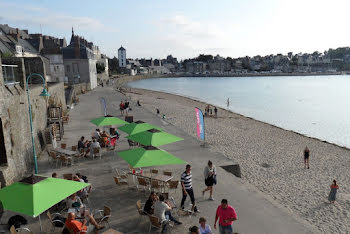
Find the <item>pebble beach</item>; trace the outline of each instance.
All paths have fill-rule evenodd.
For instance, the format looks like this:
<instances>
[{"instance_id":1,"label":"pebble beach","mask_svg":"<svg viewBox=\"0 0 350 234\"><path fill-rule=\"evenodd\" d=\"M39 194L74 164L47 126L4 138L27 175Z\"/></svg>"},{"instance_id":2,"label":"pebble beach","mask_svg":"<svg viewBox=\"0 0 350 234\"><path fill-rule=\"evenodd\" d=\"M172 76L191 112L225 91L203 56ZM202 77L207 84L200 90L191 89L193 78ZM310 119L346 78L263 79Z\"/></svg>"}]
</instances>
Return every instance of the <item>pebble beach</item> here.
<instances>
[{"instance_id":1,"label":"pebble beach","mask_svg":"<svg viewBox=\"0 0 350 234\"><path fill-rule=\"evenodd\" d=\"M350 217L350 172L349 168L350 162L350 150L345 148L273 126L223 109L218 108L218 117L205 117L205 125L206 141L209 145L211 151L220 153L240 164L243 180L249 183L287 209L313 225L322 233L350 233L350 222L346 222ZM165 115L166 121L181 129L192 136L196 137L195 107L200 107L203 112L207 104L184 97L165 93L139 89L133 89L127 88L125 95L135 102L139 100L143 108L155 114L157 109L161 110L159 116ZM336 179L340 187L337 194L337 200L335 204L329 204L328 197L332 180ZM303 152L306 145L310 150L310 169L304 169Z\"/></svg>"}]
</instances>

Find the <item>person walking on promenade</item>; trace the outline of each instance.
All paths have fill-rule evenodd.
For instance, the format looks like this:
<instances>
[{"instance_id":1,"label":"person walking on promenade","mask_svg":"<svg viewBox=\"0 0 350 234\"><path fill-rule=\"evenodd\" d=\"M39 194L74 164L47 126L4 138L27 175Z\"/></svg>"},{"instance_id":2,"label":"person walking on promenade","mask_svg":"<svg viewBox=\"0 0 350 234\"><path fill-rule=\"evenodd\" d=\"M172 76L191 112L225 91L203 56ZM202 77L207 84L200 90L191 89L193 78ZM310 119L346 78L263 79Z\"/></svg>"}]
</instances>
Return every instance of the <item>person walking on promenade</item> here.
<instances>
[{"instance_id":1,"label":"person walking on promenade","mask_svg":"<svg viewBox=\"0 0 350 234\"><path fill-rule=\"evenodd\" d=\"M218 110L216 106L214 108L215 118L217 118L217 114Z\"/></svg>"},{"instance_id":2,"label":"person walking on promenade","mask_svg":"<svg viewBox=\"0 0 350 234\"><path fill-rule=\"evenodd\" d=\"M119 106L120 108L121 115L123 116L124 112L124 103L121 101Z\"/></svg>"},{"instance_id":3,"label":"person walking on promenade","mask_svg":"<svg viewBox=\"0 0 350 234\"><path fill-rule=\"evenodd\" d=\"M309 161L310 151L306 145L306 148L304 150L304 168L310 169L309 168Z\"/></svg>"},{"instance_id":4,"label":"person walking on promenade","mask_svg":"<svg viewBox=\"0 0 350 234\"><path fill-rule=\"evenodd\" d=\"M228 203L227 199L222 199L221 204L222 205L219 205L216 211L215 221L214 223L214 227L216 230L216 225L218 218L219 220L219 234L233 234L233 230L232 227L233 221L237 220L237 215L235 210L232 206L228 205Z\"/></svg>"},{"instance_id":5,"label":"person walking on promenade","mask_svg":"<svg viewBox=\"0 0 350 234\"><path fill-rule=\"evenodd\" d=\"M181 208L184 209L184 204L187 197L187 195L189 195L192 203L192 210L199 213L199 211L196 206L194 194L192 186L192 180L191 165L187 164L186 166L186 170L182 173L181 178L181 183L183 194L183 196L181 202Z\"/></svg>"},{"instance_id":6,"label":"person walking on promenade","mask_svg":"<svg viewBox=\"0 0 350 234\"><path fill-rule=\"evenodd\" d=\"M336 180L333 180L333 182L330 186L331 190L329 194L328 201L329 199L330 203L334 203L336 199L336 195L337 191L339 188L339 187L336 182Z\"/></svg>"},{"instance_id":7,"label":"person walking on promenade","mask_svg":"<svg viewBox=\"0 0 350 234\"><path fill-rule=\"evenodd\" d=\"M212 162L209 160L207 165L204 170L205 184L208 187L202 191L203 197L206 191L210 191L210 195L209 200L215 201L212 195L213 193L213 186L215 182L216 184L216 169Z\"/></svg>"}]
</instances>

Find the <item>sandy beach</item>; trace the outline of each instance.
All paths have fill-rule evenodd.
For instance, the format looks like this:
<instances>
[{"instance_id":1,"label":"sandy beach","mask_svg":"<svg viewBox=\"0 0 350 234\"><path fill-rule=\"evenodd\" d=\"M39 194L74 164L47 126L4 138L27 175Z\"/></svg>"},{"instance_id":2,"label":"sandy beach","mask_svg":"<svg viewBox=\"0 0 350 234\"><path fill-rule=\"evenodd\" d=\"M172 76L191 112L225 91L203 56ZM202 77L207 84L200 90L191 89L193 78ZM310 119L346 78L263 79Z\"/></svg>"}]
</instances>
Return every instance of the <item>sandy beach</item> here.
<instances>
[{"instance_id":1,"label":"sandy beach","mask_svg":"<svg viewBox=\"0 0 350 234\"><path fill-rule=\"evenodd\" d=\"M298 216L315 226L323 233L348 233L350 229L350 223L346 221L350 218L350 190L349 186L350 178L350 172L347 167L350 163L350 150L312 138L306 137L294 132L289 131L237 114L219 108L218 118L209 117L205 118L206 132L206 139L211 151L221 153L239 163L242 171L242 180L246 181ZM187 98L164 93L145 90L128 88L126 94L134 101L140 100L141 106L154 114L159 109L161 115L165 114L167 121L191 135L196 137L196 128L194 107L199 107L204 111L206 104ZM333 179L337 180L340 187L335 204L330 205L327 199ZM310 169L304 169L303 156L303 150L307 145L310 150Z\"/></svg>"}]
</instances>

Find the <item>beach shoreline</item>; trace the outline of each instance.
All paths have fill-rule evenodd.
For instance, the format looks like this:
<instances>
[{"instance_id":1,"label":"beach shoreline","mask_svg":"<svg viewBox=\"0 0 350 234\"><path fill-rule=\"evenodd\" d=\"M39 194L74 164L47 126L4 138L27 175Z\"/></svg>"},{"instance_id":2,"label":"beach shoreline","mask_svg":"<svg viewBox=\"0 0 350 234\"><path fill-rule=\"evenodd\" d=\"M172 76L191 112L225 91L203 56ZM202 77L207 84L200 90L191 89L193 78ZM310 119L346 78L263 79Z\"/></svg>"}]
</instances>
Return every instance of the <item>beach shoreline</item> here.
<instances>
[{"instance_id":1,"label":"beach shoreline","mask_svg":"<svg viewBox=\"0 0 350 234\"><path fill-rule=\"evenodd\" d=\"M321 232L337 232L339 225L343 225L342 232L350 230L350 225L342 224L342 220L349 218L350 213L346 211L350 197L349 181L350 175L346 167L350 158L350 150L344 147L275 126L219 107L218 118L205 118L206 124L206 138L212 151L221 153L227 157L235 160L240 164L242 171L242 179L248 182L281 205L317 227ZM142 107L154 113L157 108L166 116L166 120L196 138L196 130L194 112L194 106L204 109L207 104L201 101L173 94L148 90L126 87L123 92L134 101L140 100ZM337 179L341 185L341 192L338 196L339 202L333 206L327 206L327 197L329 185L333 179ZM311 170L303 169L303 159L302 152L307 144L311 151Z\"/></svg>"}]
</instances>

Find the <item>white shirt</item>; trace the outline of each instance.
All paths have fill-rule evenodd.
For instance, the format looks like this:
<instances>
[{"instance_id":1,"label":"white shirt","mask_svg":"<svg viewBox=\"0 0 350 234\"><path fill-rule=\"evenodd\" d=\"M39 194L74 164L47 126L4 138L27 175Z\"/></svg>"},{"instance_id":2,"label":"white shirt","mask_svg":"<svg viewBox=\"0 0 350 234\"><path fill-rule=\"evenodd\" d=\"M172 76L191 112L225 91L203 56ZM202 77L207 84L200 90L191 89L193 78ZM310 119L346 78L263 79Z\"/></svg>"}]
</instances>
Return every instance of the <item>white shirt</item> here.
<instances>
[{"instance_id":1,"label":"white shirt","mask_svg":"<svg viewBox=\"0 0 350 234\"><path fill-rule=\"evenodd\" d=\"M171 210L171 208L164 202L160 201L156 201L156 203L154 205L154 215L159 218L160 222L163 222L161 221L166 220L165 213L165 211Z\"/></svg>"},{"instance_id":2,"label":"white shirt","mask_svg":"<svg viewBox=\"0 0 350 234\"><path fill-rule=\"evenodd\" d=\"M212 231L209 225L207 224L205 224L205 228L203 228L200 224L199 228L200 230L200 234L212 234Z\"/></svg>"},{"instance_id":3,"label":"white shirt","mask_svg":"<svg viewBox=\"0 0 350 234\"><path fill-rule=\"evenodd\" d=\"M98 139L101 137L99 132L96 131L94 135L95 138Z\"/></svg>"}]
</instances>

